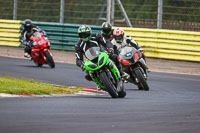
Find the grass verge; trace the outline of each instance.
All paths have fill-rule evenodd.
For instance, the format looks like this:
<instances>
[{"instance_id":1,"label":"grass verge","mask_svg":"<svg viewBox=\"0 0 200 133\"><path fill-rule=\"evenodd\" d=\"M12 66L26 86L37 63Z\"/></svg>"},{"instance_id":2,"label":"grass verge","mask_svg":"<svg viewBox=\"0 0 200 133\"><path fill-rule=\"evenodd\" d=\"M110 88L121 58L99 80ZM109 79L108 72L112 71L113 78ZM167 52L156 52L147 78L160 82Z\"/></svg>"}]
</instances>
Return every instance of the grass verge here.
<instances>
[{"instance_id":1,"label":"grass verge","mask_svg":"<svg viewBox=\"0 0 200 133\"><path fill-rule=\"evenodd\" d=\"M72 94L79 91L83 89L84 88L79 88L61 87L55 86L43 83L37 82L36 82L33 80L25 80L10 78L4 77L0 77L0 93L17 94L28 94L43 95L60 94Z\"/></svg>"}]
</instances>

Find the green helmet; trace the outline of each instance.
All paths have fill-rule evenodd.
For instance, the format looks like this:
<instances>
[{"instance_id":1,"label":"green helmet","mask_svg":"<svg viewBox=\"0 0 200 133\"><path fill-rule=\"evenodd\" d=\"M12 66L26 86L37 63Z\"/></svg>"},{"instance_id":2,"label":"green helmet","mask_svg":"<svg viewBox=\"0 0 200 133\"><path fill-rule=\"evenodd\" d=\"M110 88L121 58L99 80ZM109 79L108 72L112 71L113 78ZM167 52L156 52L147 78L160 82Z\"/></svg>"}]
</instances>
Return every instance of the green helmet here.
<instances>
[{"instance_id":1,"label":"green helmet","mask_svg":"<svg viewBox=\"0 0 200 133\"><path fill-rule=\"evenodd\" d=\"M81 25L78 29L78 34L80 39L84 41L86 41L90 40L92 35L92 31L90 27L87 25Z\"/></svg>"}]
</instances>

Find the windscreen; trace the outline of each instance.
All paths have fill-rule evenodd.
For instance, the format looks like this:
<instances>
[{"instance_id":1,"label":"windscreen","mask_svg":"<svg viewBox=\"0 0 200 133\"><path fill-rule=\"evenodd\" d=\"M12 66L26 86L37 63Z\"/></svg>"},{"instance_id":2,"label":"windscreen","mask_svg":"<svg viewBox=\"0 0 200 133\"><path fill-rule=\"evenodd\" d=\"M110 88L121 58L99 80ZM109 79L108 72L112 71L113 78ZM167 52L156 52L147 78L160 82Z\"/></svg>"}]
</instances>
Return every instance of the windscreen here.
<instances>
[{"instance_id":1,"label":"windscreen","mask_svg":"<svg viewBox=\"0 0 200 133\"><path fill-rule=\"evenodd\" d=\"M124 47L121 51L119 55L120 59L122 60L129 59L133 56L136 51L136 49L132 47Z\"/></svg>"},{"instance_id":2,"label":"windscreen","mask_svg":"<svg viewBox=\"0 0 200 133\"><path fill-rule=\"evenodd\" d=\"M41 33L37 32L36 31L33 35L33 37L38 39L38 41L41 37Z\"/></svg>"},{"instance_id":3,"label":"windscreen","mask_svg":"<svg viewBox=\"0 0 200 133\"><path fill-rule=\"evenodd\" d=\"M99 56L100 52L100 48L98 47L92 47L88 49L87 49L85 53L86 58L90 60L91 60Z\"/></svg>"}]
</instances>

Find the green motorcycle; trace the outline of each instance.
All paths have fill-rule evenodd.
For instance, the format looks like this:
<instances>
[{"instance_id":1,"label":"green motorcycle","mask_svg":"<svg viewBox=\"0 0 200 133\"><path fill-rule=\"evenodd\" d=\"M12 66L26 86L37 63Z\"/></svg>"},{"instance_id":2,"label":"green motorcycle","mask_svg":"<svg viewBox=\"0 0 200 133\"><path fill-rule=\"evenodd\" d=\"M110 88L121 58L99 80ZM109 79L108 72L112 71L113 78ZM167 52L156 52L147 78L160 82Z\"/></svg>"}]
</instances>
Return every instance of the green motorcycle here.
<instances>
[{"instance_id":1,"label":"green motorcycle","mask_svg":"<svg viewBox=\"0 0 200 133\"><path fill-rule=\"evenodd\" d=\"M85 53L85 55L87 59L85 63L84 62L84 67L89 73L92 79L97 85L97 86L110 94L112 98L122 98L126 96L126 93L119 71L116 66L110 58L109 60L109 55L105 52L101 52L99 47L90 47Z\"/></svg>"}]
</instances>

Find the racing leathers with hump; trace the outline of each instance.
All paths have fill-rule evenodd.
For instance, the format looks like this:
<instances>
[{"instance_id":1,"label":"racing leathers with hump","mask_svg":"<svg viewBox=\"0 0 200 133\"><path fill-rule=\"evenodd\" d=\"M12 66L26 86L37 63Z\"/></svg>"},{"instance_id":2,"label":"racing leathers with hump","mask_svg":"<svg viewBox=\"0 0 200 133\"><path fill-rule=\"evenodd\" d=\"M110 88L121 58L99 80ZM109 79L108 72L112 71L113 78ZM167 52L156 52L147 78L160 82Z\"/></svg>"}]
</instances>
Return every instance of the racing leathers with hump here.
<instances>
[{"instance_id":1,"label":"racing leathers with hump","mask_svg":"<svg viewBox=\"0 0 200 133\"><path fill-rule=\"evenodd\" d=\"M88 49L92 47L96 47L96 46L101 48L101 50L106 51L109 55L110 59L114 61L119 70L121 75L123 76L123 73L119 67L121 67L120 63L119 58L116 54L113 54L113 46L111 42L104 39L99 35L97 34L92 34L92 32L91 28L87 25L81 25L78 30L78 34L80 39L79 40L75 46L76 64L78 66L84 71L84 55L87 50ZM92 80L96 82L93 75L90 75L87 70L85 78L90 81L92 81Z\"/></svg>"}]
</instances>

